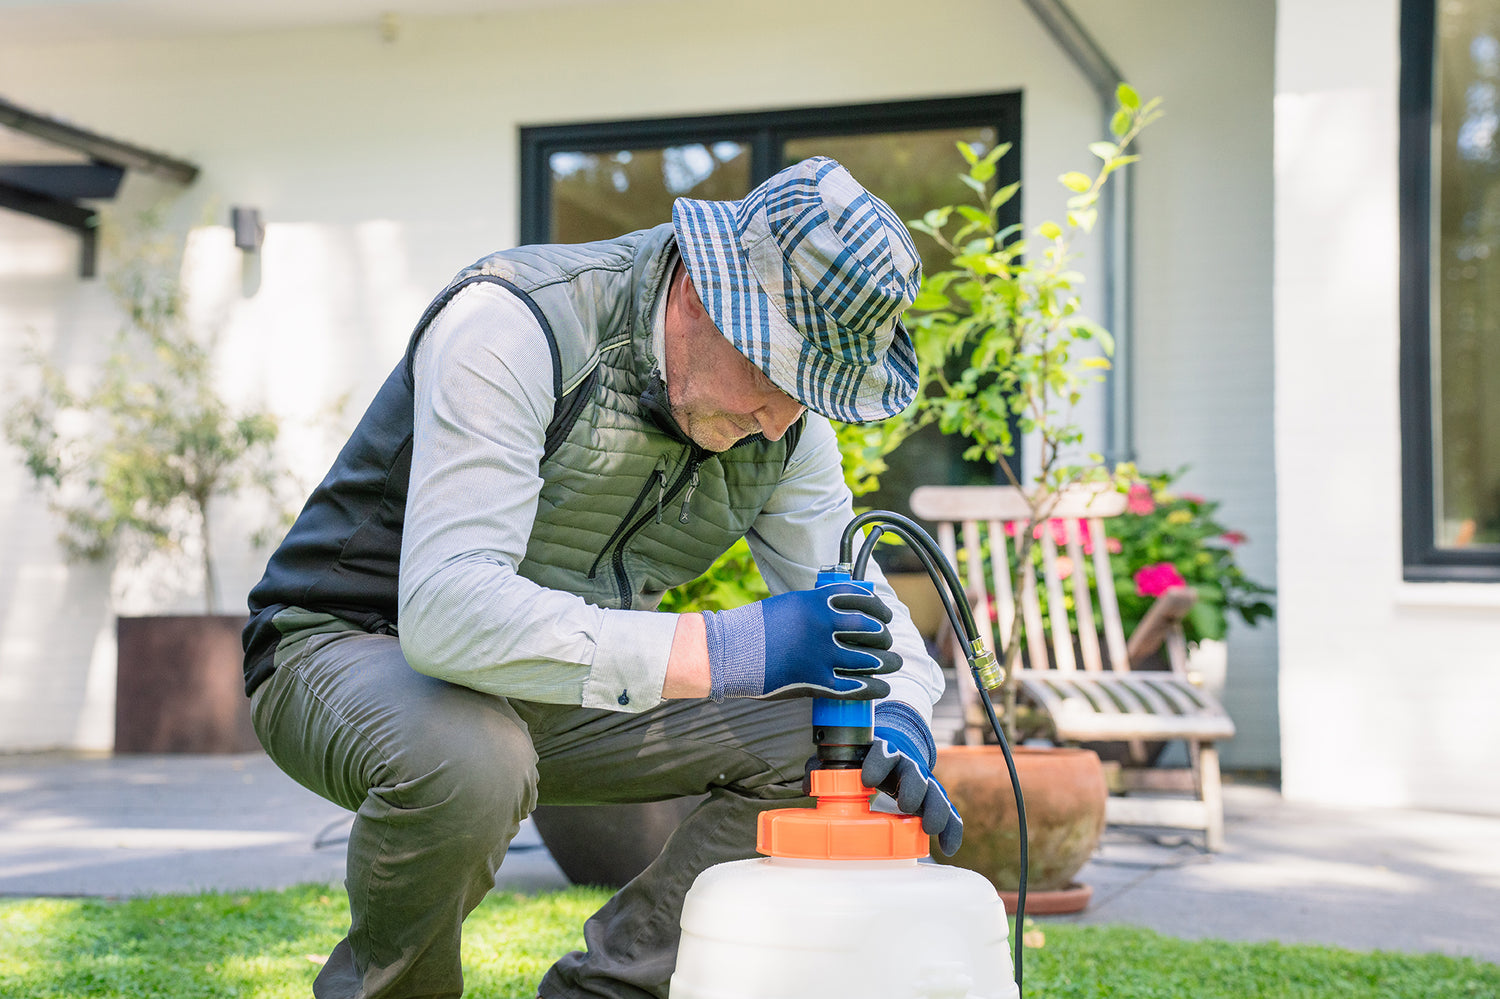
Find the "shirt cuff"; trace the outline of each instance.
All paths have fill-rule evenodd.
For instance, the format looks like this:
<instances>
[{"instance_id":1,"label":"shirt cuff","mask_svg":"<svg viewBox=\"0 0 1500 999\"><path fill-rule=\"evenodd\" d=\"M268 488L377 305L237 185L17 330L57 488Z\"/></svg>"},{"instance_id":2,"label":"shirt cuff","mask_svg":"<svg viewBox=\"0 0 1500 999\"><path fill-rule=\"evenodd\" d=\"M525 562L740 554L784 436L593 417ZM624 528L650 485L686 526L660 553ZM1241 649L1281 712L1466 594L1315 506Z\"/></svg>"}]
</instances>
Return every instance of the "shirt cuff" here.
<instances>
[{"instance_id":1,"label":"shirt cuff","mask_svg":"<svg viewBox=\"0 0 1500 999\"><path fill-rule=\"evenodd\" d=\"M597 638L594 661L583 689L581 706L630 713L642 712L660 704L677 621L677 614L607 609Z\"/></svg>"}]
</instances>

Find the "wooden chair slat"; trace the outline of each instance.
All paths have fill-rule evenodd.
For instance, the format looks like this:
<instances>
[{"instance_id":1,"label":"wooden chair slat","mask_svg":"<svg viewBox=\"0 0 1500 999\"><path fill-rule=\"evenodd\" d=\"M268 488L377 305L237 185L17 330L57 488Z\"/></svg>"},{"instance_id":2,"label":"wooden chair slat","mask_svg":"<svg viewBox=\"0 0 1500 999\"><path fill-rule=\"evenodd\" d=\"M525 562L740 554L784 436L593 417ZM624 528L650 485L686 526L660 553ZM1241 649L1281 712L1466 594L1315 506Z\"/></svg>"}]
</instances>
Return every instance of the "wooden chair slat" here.
<instances>
[{"instance_id":1,"label":"wooden chair slat","mask_svg":"<svg viewBox=\"0 0 1500 999\"><path fill-rule=\"evenodd\" d=\"M1025 521L1031 512L1023 493L1011 486L921 486L910 495L910 507L917 518L933 522L994 519L1010 521ZM1116 516L1125 512L1127 499L1123 494L1108 488L1079 488L1069 492L1047 511L1047 516L1057 518L1087 518Z\"/></svg>"},{"instance_id":2,"label":"wooden chair slat","mask_svg":"<svg viewBox=\"0 0 1500 999\"><path fill-rule=\"evenodd\" d=\"M1066 521L1066 549L1072 568L1070 576L1074 601L1077 629L1084 670L1091 672L1101 672L1103 668L1097 631L1092 607L1093 601L1088 582L1087 566L1080 535L1080 521L1075 518Z\"/></svg>"},{"instance_id":3,"label":"wooden chair slat","mask_svg":"<svg viewBox=\"0 0 1500 999\"><path fill-rule=\"evenodd\" d=\"M1099 596L1105 638L1112 670L1128 671L1130 667L1118 604L1108 546L1107 533L1101 518L1091 517L1086 520L1093 550L1096 586Z\"/></svg>"},{"instance_id":4,"label":"wooden chair slat","mask_svg":"<svg viewBox=\"0 0 1500 999\"><path fill-rule=\"evenodd\" d=\"M1043 670L1050 666L1040 608L1036 579L1034 573L1026 571L1021 574L1022 584L1021 602L1026 648L1029 659L1029 668ZM1015 537L1016 558L1020 557L1023 545L1022 532L1018 530Z\"/></svg>"},{"instance_id":5,"label":"wooden chair slat","mask_svg":"<svg viewBox=\"0 0 1500 999\"><path fill-rule=\"evenodd\" d=\"M1072 628L1069 619L1059 572L1056 545L1049 525L1043 525L1040 542L1043 562L1043 579L1048 598L1048 615L1051 626L1053 660L1057 670L1067 673L1075 672L1076 666L1072 643Z\"/></svg>"},{"instance_id":6,"label":"wooden chair slat","mask_svg":"<svg viewBox=\"0 0 1500 999\"><path fill-rule=\"evenodd\" d=\"M1008 559L992 558L992 587L996 596L997 626L1000 650L1007 647L1015 624L1015 608L1010 571L1010 563ZM987 523L987 535L991 551L1006 552L1007 544L1003 522L990 519Z\"/></svg>"},{"instance_id":7,"label":"wooden chair slat","mask_svg":"<svg viewBox=\"0 0 1500 999\"><path fill-rule=\"evenodd\" d=\"M1159 693L1154 686L1139 679L1141 674L1133 673L1118 675L1113 678L1116 684L1123 689L1129 691L1148 713L1166 716L1183 713L1175 702Z\"/></svg>"},{"instance_id":8,"label":"wooden chair slat","mask_svg":"<svg viewBox=\"0 0 1500 999\"><path fill-rule=\"evenodd\" d=\"M978 522L964 521L962 527L965 549L969 554L966 567L966 584L972 594L977 594L977 602L973 609L983 624L980 629L986 650L995 653L994 640L989 624L991 620L991 611L988 592L984 579L982 552Z\"/></svg>"},{"instance_id":9,"label":"wooden chair slat","mask_svg":"<svg viewBox=\"0 0 1500 999\"><path fill-rule=\"evenodd\" d=\"M961 636L954 632L951 637L950 654L954 667L955 681L964 723L965 739L982 739L984 720L983 707L977 687L966 665L966 652L961 643ZM959 570L954 523L944 521L937 524L939 545L956 575ZM980 630L987 632L987 627Z\"/></svg>"}]
</instances>

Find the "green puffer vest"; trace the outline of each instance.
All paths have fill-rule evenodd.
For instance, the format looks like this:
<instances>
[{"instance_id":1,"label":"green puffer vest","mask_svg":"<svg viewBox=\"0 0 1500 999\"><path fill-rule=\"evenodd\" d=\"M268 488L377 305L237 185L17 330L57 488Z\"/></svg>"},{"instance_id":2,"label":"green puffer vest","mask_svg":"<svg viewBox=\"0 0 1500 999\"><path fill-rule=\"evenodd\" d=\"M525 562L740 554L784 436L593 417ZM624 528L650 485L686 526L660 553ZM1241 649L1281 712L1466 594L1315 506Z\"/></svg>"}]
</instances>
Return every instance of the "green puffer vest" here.
<instances>
[{"instance_id":1,"label":"green puffer vest","mask_svg":"<svg viewBox=\"0 0 1500 999\"><path fill-rule=\"evenodd\" d=\"M689 442L670 415L651 348L652 320L667 268L676 258L672 226L668 224L611 240L579 245L528 246L492 254L460 273L427 309L414 331L405 357L387 380L322 483L317 488L250 595L251 620L245 632L247 692L269 676L279 635L271 619L289 605L333 614L371 632L394 633L397 627L397 575L413 434L412 360L420 338L441 309L464 287L479 281L497 282L522 298L542 325L552 352L555 411L547 431L538 509L520 574L545 587L574 593L603 608L655 609L664 591L695 578L748 530L779 482L801 429L800 422L777 443L754 436L717 455Z\"/></svg>"}]
</instances>

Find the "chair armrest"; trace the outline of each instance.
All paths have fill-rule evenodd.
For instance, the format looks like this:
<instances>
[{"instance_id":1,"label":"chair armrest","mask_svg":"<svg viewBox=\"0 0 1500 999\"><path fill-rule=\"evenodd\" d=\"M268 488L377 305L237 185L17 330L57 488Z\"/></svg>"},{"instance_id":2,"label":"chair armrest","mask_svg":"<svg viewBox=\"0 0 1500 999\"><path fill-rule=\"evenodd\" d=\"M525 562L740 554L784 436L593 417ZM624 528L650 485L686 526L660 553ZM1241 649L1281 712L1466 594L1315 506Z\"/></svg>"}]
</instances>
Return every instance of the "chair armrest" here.
<instances>
[{"instance_id":1,"label":"chair armrest","mask_svg":"<svg viewBox=\"0 0 1500 999\"><path fill-rule=\"evenodd\" d=\"M1198 593L1190 587L1176 586L1168 589L1158 596L1139 624L1128 638L1127 647L1127 656L1132 663L1153 653L1165 643L1174 633L1180 635L1182 630L1182 622L1196 601ZM1186 664L1172 662L1173 672L1185 672Z\"/></svg>"}]
</instances>

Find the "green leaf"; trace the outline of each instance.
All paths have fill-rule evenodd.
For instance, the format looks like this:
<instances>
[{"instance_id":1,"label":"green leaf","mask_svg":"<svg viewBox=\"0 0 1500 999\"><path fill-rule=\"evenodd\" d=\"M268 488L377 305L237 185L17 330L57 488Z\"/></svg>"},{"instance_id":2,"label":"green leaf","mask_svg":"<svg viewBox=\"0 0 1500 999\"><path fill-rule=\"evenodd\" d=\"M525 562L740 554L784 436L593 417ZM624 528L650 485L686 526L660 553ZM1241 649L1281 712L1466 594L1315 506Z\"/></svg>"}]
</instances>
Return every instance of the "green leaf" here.
<instances>
[{"instance_id":1,"label":"green leaf","mask_svg":"<svg viewBox=\"0 0 1500 999\"><path fill-rule=\"evenodd\" d=\"M977 193L982 198L986 196L985 184L968 174L961 174L958 179Z\"/></svg>"},{"instance_id":2,"label":"green leaf","mask_svg":"<svg viewBox=\"0 0 1500 999\"><path fill-rule=\"evenodd\" d=\"M1099 141L1088 145L1089 151L1102 160L1107 161L1119 154L1119 148L1115 143Z\"/></svg>"},{"instance_id":3,"label":"green leaf","mask_svg":"<svg viewBox=\"0 0 1500 999\"><path fill-rule=\"evenodd\" d=\"M960 215L971 222L977 223L981 225L986 225L990 224L992 220L990 215L981 209L970 205L962 205L957 207L957 210Z\"/></svg>"},{"instance_id":4,"label":"green leaf","mask_svg":"<svg viewBox=\"0 0 1500 999\"><path fill-rule=\"evenodd\" d=\"M1054 222L1048 221L1039 225L1035 231L1044 238L1051 240L1058 240L1062 235L1062 229Z\"/></svg>"},{"instance_id":5,"label":"green leaf","mask_svg":"<svg viewBox=\"0 0 1500 999\"><path fill-rule=\"evenodd\" d=\"M947 207L943 207L927 211L923 217L923 222L932 230L940 230L946 225L951 213L951 208Z\"/></svg>"},{"instance_id":6,"label":"green leaf","mask_svg":"<svg viewBox=\"0 0 1500 999\"><path fill-rule=\"evenodd\" d=\"M987 162L995 163L1012 149L1012 143L1002 143L989 151L984 158Z\"/></svg>"},{"instance_id":7,"label":"green leaf","mask_svg":"<svg viewBox=\"0 0 1500 999\"><path fill-rule=\"evenodd\" d=\"M974 233L988 224L987 222L982 222L970 221L954 233L953 240L956 243L960 243Z\"/></svg>"},{"instance_id":8,"label":"green leaf","mask_svg":"<svg viewBox=\"0 0 1500 999\"><path fill-rule=\"evenodd\" d=\"M1128 165L1137 161L1140 157L1136 155L1118 157L1106 164L1102 173L1106 176Z\"/></svg>"},{"instance_id":9,"label":"green leaf","mask_svg":"<svg viewBox=\"0 0 1500 999\"><path fill-rule=\"evenodd\" d=\"M1069 224L1075 227L1080 228L1087 232L1091 231L1097 219L1097 210L1091 209L1083 211L1068 212L1068 218Z\"/></svg>"},{"instance_id":10,"label":"green leaf","mask_svg":"<svg viewBox=\"0 0 1500 999\"><path fill-rule=\"evenodd\" d=\"M995 192L989 199L989 206L992 211L997 209L1011 199L1020 188L1020 183L1018 182L1003 186Z\"/></svg>"},{"instance_id":11,"label":"green leaf","mask_svg":"<svg viewBox=\"0 0 1500 999\"><path fill-rule=\"evenodd\" d=\"M1130 130L1132 119L1131 112L1123 108L1116 111L1112 117L1110 127L1113 134L1117 137L1122 137Z\"/></svg>"},{"instance_id":12,"label":"green leaf","mask_svg":"<svg viewBox=\"0 0 1500 999\"><path fill-rule=\"evenodd\" d=\"M1090 190L1093 185L1093 179L1087 175L1077 171L1069 171L1059 176L1060 182L1066 187L1076 193L1082 193Z\"/></svg>"},{"instance_id":13,"label":"green leaf","mask_svg":"<svg viewBox=\"0 0 1500 999\"><path fill-rule=\"evenodd\" d=\"M1122 82L1116 88L1116 97L1119 104L1126 108L1133 110L1140 107L1140 99L1138 94L1128 83Z\"/></svg>"},{"instance_id":14,"label":"green leaf","mask_svg":"<svg viewBox=\"0 0 1500 999\"><path fill-rule=\"evenodd\" d=\"M994 163L986 161L982 161L972 166L969 173L975 180L986 183L994 177L996 170Z\"/></svg>"}]
</instances>

